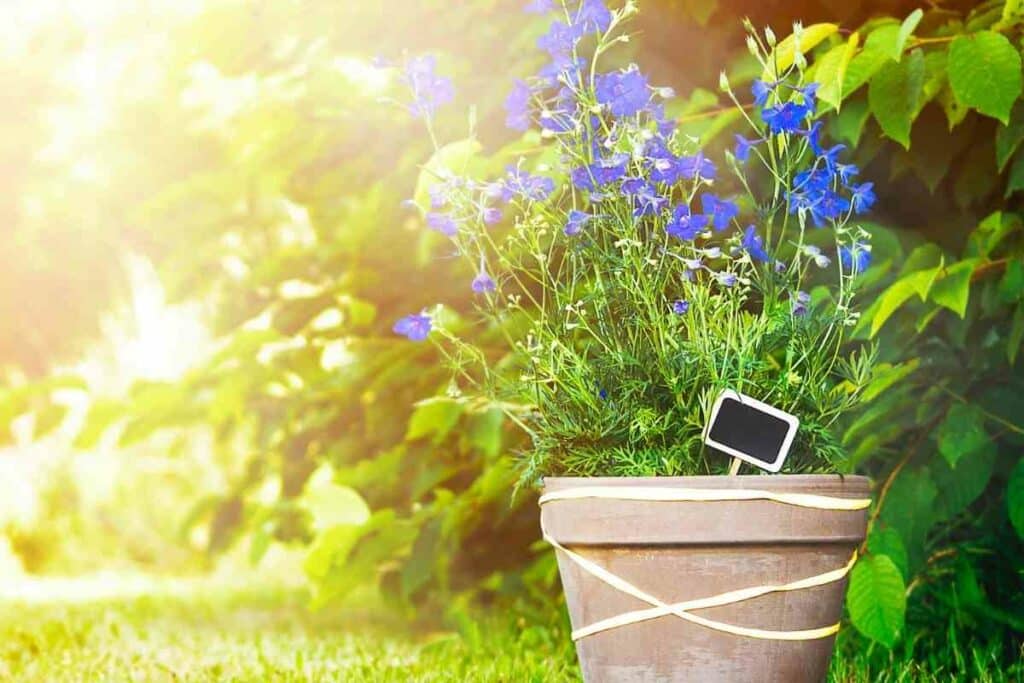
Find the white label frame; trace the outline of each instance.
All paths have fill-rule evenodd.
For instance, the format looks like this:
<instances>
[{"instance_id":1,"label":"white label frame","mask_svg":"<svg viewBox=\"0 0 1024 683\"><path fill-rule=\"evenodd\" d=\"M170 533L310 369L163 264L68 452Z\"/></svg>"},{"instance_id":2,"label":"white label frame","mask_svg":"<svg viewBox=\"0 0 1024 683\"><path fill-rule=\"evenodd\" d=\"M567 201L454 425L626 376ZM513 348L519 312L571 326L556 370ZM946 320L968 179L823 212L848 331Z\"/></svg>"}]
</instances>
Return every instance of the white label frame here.
<instances>
[{"instance_id":1,"label":"white label frame","mask_svg":"<svg viewBox=\"0 0 1024 683\"><path fill-rule=\"evenodd\" d=\"M799 418L758 400L731 389L725 389L718 395L712 408L710 417L704 430L704 443L720 451L770 472L778 473L781 469L795 437L799 424ZM788 428L780 449L774 461L765 461L746 453L714 440L710 435L723 403L728 399L732 399L744 405L749 405L786 423Z\"/></svg>"}]
</instances>

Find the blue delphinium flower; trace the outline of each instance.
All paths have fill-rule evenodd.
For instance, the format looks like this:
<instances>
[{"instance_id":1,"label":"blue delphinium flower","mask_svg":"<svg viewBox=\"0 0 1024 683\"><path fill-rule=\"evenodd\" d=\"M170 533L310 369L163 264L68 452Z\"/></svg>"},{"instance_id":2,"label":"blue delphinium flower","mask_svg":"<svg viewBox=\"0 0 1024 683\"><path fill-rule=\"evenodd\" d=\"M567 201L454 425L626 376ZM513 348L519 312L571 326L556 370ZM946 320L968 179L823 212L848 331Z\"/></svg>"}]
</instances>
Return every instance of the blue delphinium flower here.
<instances>
[{"instance_id":1,"label":"blue delphinium flower","mask_svg":"<svg viewBox=\"0 0 1024 683\"><path fill-rule=\"evenodd\" d=\"M523 80L517 79L514 83L511 91L507 97L504 104L506 112L506 125L513 130L526 131L530 126L530 103L532 92L530 88Z\"/></svg>"},{"instance_id":2,"label":"blue delphinium flower","mask_svg":"<svg viewBox=\"0 0 1024 683\"><path fill-rule=\"evenodd\" d=\"M773 134L792 133L798 132L802 123L813 113L807 106L793 102L787 102L776 106L765 108L762 112L762 118Z\"/></svg>"},{"instance_id":3,"label":"blue delphinium flower","mask_svg":"<svg viewBox=\"0 0 1024 683\"><path fill-rule=\"evenodd\" d=\"M876 203L876 196L873 190L873 182L866 182L852 187L851 204L854 212L860 214L869 210Z\"/></svg>"},{"instance_id":4,"label":"blue delphinium flower","mask_svg":"<svg viewBox=\"0 0 1024 683\"><path fill-rule=\"evenodd\" d=\"M764 81L759 79L755 79L752 84L751 91L754 98L754 104L757 106L763 106L766 102L768 97L774 89L774 85L769 84Z\"/></svg>"},{"instance_id":5,"label":"blue delphinium flower","mask_svg":"<svg viewBox=\"0 0 1024 683\"><path fill-rule=\"evenodd\" d=\"M426 220L428 227L450 237L456 235L458 231L458 223L451 215L437 212L428 212L426 215Z\"/></svg>"},{"instance_id":6,"label":"blue delphinium flower","mask_svg":"<svg viewBox=\"0 0 1024 683\"><path fill-rule=\"evenodd\" d=\"M550 54L553 58L565 57L571 54L581 36L578 29L561 21L555 21L551 25L547 33L537 38L537 46Z\"/></svg>"},{"instance_id":7,"label":"blue delphinium flower","mask_svg":"<svg viewBox=\"0 0 1024 683\"><path fill-rule=\"evenodd\" d=\"M606 158L599 159L588 166L574 169L571 174L572 183L578 188L592 191L609 184L620 179L625 175L629 157L626 153L618 153Z\"/></svg>"},{"instance_id":8,"label":"blue delphinium flower","mask_svg":"<svg viewBox=\"0 0 1024 683\"><path fill-rule=\"evenodd\" d=\"M791 299L791 311L794 316L802 316L806 314L808 310L807 307L811 299L810 295L802 291L798 291Z\"/></svg>"},{"instance_id":9,"label":"blue delphinium flower","mask_svg":"<svg viewBox=\"0 0 1024 683\"><path fill-rule=\"evenodd\" d=\"M794 175L794 188L788 195L790 203L790 214L805 212L810 215L815 227L823 227L827 221L839 219L851 209L850 200L837 193L833 187L835 175L826 167L816 166Z\"/></svg>"},{"instance_id":10,"label":"blue delphinium flower","mask_svg":"<svg viewBox=\"0 0 1024 683\"><path fill-rule=\"evenodd\" d=\"M493 225L500 222L502 218L502 211L496 207L489 207L485 206L481 208L480 215L482 221L487 225Z\"/></svg>"},{"instance_id":11,"label":"blue delphinium flower","mask_svg":"<svg viewBox=\"0 0 1024 683\"><path fill-rule=\"evenodd\" d=\"M577 210L570 210L564 229L564 234L568 236L576 236L583 228L594 216L585 212Z\"/></svg>"},{"instance_id":12,"label":"blue delphinium flower","mask_svg":"<svg viewBox=\"0 0 1024 683\"><path fill-rule=\"evenodd\" d=\"M826 149L822 149L817 153L818 159L824 163L826 170L832 173L836 173L838 164L838 155L847 147L842 144L838 144Z\"/></svg>"},{"instance_id":13,"label":"blue delphinium flower","mask_svg":"<svg viewBox=\"0 0 1024 683\"><path fill-rule=\"evenodd\" d=\"M672 305L672 310L674 314L679 315L685 315L689 311L690 305L689 301L685 300L675 300Z\"/></svg>"},{"instance_id":14,"label":"blue delphinium flower","mask_svg":"<svg viewBox=\"0 0 1024 683\"><path fill-rule=\"evenodd\" d=\"M395 333L405 336L409 339L417 342L425 340L428 336L432 329L432 320L430 316L423 314L412 314L399 319L392 328Z\"/></svg>"},{"instance_id":15,"label":"blue delphinium flower","mask_svg":"<svg viewBox=\"0 0 1024 683\"><path fill-rule=\"evenodd\" d=\"M550 178L532 175L516 166L508 166L506 175L502 200L507 202L516 197L531 201L538 202L546 200L554 190L554 181Z\"/></svg>"},{"instance_id":16,"label":"blue delphinium flower","mask_svg":"<svg viewBox=\"0 0 1024 683\"><path fill-rule=\"evenodd\" d=\"M538 122L543 130L553 133L566 133L574 130L576 125L576 121L571 112L563 110L545 110L539 115Z\"/></svg>"},{"instance_id":17,"label":"blue delphinium flower","mask_svg":"<svg viewBox=\"0 0 1024 683\"><path fill-rule=\"evenodd\" d=\"M582 0L578 9L573 16L572 23L578 30L585 33L592 32L603 32L607 31L611 23L612 16L610 11L602 0Z\"/></svg>"},{"instance_id":18,"label":"blue delphinium flower","mask_svg":"<svg viewBox=\"0 0 1024 683\"><path fill-rule=\"evenodd\" d=\"M451 79L436 74L436 57L432 55L421 55L407 60L401 80L409 87L414 100L407 106L414 116L428 117L433 115L436 110L454 99L454 86Z\"/></svg>"},{"instance_id":19,"label":"blue delphinium flower","mask_svg":"<svg viewBox=\"0 0 1024 683\"><path fill-rule=\"evenodd\" d=\"M662 138L653 138L644 147L645 160L650 172L650 179L655 182L673 185L679 182L681 176L680 159L670 151Z\"/></svg>"},{"instance_id":20,"label":"blue delphinium flower","mask_svg":"<svg viewBox=\"0 0 1024 683\"><path fill-rule=\"evenodd\" d=\"M807 137L812 152L816 155L822 155L824 152L820 143L820 138L823 125L822 121L818 120L813 123L811 127L801 133Z\"/></svg>"},{"instance_id":21,"label":"blue delphinium flower","mask_svg":"<svg viewBox=\"0 0 1024 683\"><path fill-rule=\"evenodd\" d=\"M608 107L610 112L616 117L626 117L633 116L646 108L651 99L651 90L645 77L635 64L624 70L598 75L596 79L595 94L598 102Z\"/></svg>"},{"instance_id":22,"label":"blue delphinium flower","mask_svg":"<svg viewBox=\"0 0 1024 683\"><path fill-rule=\"evenodd\" d=\"M479 271L472 281L471 286L472 292L479 293L493 292L496 288L496 283L487 272L482 258Z\"/></svg>"},{"instance_id":23,"label":"blue delphinium flower","mask_svg":"<svg viewBox=\"0 0 1024 683\"><path fill-rule=\"evenodd\" d=\"M717 172L716 166L711 160L706 158L702 152L699 152L692 156L688 156L680 157L678 161L678 170L680 177L695 180L699 178L705 180L711 180L715 179Z\"/></svg>"},{"instance_id":24,"label":"blue delphinium flower","mask_svg":"<svg viewBox=\"0 0 1024 683\"><path fill-rule=\"evenodd\" d=\"M741 163L746 163L749 158L750 153L753 146L763 141L763 139L749 139L739 134L735 134L735 139L736 143L734 149L734 154L737 160Z\"/></svg>"},{"instance_id":25,"label":"blue delphinium flower","mask_svg":"<svg viewBox=\"0 0 1024 683\"><path fill-rule=\"evenodd\" d=\"M689 205L679 204L673 210L671 219L666 225L666 232L670 235L684 241L692 241L708 224L708 217L702 214L692 214Z\"/></svg>"},{"instance_id":26,"label":"blue delphinium flower","mask_svg":"<svg viewBox=\"0 0 1024 683\"><path fill-rule=\"evenodd\" d=\"M802 98L804 107L805 106L812 115L816 111L816 95L819 88L820 84L816 82L811 82L805 86L796 88L796 90Z\"/></svg>"},{"instance_id":27,"label":"blue delphinium flower","mask_svg":"<svg viewBox=\"0 0 1024 683\"><path fill-rule=\"evenodd\" d=\"M868 245L860 242L854 244L852 249L844 245L840 247L839 252L840 261L844 269L855 274L865 272L871 263L871 253Z\"/></svg>"},{"instance_id":28,"label":"blue delphinium flower","mask_svg":"<svg viewBox=\"0 0 1024 683\"><path fill-rule=\"evenodd\" d=\"M707 193L701 194L701 200L703 213L708 216L715 230L720 231L727 227L733 218L737 216L739 212L738 206L733 202L729 200L724 200L713 194Z\"/></svg>"},{"instance_id":29,"label":"blue delphinium flower","mask_svg":"<svg viewBox=\"0 0 1024 683\"><path fill-rule=\"evenodd\" d=\"M633 198L634 209L632 214L636 218L659 213L668 204L668 198L660 195L654 185L642 178L630 178L622 183L622 191Z\"/></svg>"},{"instance_id":30,"label":"blue delphinium flower","mask_svg":"<svg viewBox=\"0 0 1024 683\"><path fill-rule=\"evenodd\" d=\"M749 225L746 229L741 243L743 248L754 260L762 262L768 262L770 258L763 246L763 241L761 237L757 235L755 225Z\"/></svg>"},{"instance_id":31,"label":"blue delphinium flower","mask_svg":"<svg viewBox=\"0 0 1024 683\"><path fill-rule=\"evenodd\" d=\"M569 54L554 55L551 62L541 68L537 74L543 86L548 88L557 87L560 81L567 82L575 82L579 73L586 64L581 58L574 58Z\"/></svg>"}]
</instances>

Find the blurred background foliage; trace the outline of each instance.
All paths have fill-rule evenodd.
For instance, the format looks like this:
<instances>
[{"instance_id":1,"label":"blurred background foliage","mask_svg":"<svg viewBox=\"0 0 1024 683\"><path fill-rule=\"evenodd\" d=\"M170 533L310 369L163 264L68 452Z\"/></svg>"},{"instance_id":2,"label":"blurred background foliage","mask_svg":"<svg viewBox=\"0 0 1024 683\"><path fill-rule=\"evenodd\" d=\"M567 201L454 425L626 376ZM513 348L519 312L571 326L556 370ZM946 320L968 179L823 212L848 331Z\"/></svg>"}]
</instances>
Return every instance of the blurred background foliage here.
<instances>
[{"instance_id":1,"label":"blurred background foliage","mask_svg":"<svg viewBox=\"0 0 1024 683\"><path fill-rule=\"evenodd\" d=\"M0 512L11 564L31 572L71 572L120 562L162 572L204 568L228 552L257 563L275 544L303 548L306 574L321 605L371 583L410 617L428 605L514 599L536 608L537 619L558 619L555 563L539 543L532 493L511 497L518 438L496 408L447 397L447 375L430 349L392 336L393 319L435 301L466 312L469 274L400 202L414 194L429 145L415 121L383 100L396 94L387 72L372 67L373 58L434 52L457 83L456 104L441 117L439 138L460 141L473 126L480 145L461 144L429 164L450 164L469 155L485 173L538 150L540 139L505 130L502 103L513 78L536 70L542 21L513 0L338 2L208 0L132 7L98 2L85 9L55 3L10 10L0 67L7 79L3 156L0 309L8 323L0 333L0 467L4 473ZM1020 100L1021 13L1018 2L913 2L646 0L626 56L681 95L677 113L684 130L714 144L729 144L733 120L716 85L724 65L738 93L755 74L743 46L742 16L785 37L793 21L834 23L812 48L814 71L840 112L831 122L832 137L849 145L880 197L872 229L876 245L861 336L878 338L883 359L869 408L848 423L849 468L876 477L878 502L858 581L871 598L849 605L860 634L846 633L843 648L864 648L864 636L885 646L869 650L883 668L891 649L920 657L951 637L984 644L1003 664L1019 656L1024 623L1024 381L1018 356L1024 330L1024 230L1017 191L1024 189L1024 104ZM970 65L988 62L1001 76L992 82Z\"/></svg>"}]
</instances>

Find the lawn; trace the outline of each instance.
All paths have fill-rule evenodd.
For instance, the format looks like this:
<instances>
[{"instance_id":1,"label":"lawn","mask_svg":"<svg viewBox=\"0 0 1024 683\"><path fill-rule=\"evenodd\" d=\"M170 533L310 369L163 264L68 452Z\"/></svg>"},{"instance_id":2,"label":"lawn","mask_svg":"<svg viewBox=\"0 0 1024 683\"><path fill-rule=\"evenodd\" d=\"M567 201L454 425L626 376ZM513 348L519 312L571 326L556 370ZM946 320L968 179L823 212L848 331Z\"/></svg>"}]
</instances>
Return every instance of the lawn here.
<instances>
[{"instance_id":1,"label":"lawn","mask_svg":"<svg viewBox=\"0 0 1024 683\"><path fill-rule=\"evenodd\" d=\"M44 579L6 585L0 594L0 680L33 682L107 681L579 681L570 650L560 629L531 626L524 615L484 613L455 630L412 629L397 615L378 606L365 595L338 609L310 612L302 588L221 575L204 579L162 579L110 576L61 581ZM868 670L860 659L835 659L833 681L955 681L941 663L928 672L913 663L897 662L878 671ZM960 680L1014 680L1013 674L992 670L983 652L969 654L966 665L973 673Z\"/></svg>"}]
</instances>

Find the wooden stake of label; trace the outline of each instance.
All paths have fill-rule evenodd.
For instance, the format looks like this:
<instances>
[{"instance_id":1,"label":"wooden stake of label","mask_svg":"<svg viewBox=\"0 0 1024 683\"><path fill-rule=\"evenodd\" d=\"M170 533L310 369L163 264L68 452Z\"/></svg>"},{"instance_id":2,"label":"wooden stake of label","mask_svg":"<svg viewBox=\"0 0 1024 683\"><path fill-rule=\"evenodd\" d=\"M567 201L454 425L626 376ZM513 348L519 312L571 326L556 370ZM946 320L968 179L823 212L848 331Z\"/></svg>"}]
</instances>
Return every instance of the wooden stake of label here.
<instances>
[{"instance_id":1,"label":"wooden stake of label","mask_svg":"<svg viewBox=\"0 0 1024 683\"><path fill-rule=\"evenodd\" d=\"M742 460L738 458L734 457L731 462L729 472L729 476L736 476L742 464Z\"/></svg>"}]
</instances>

